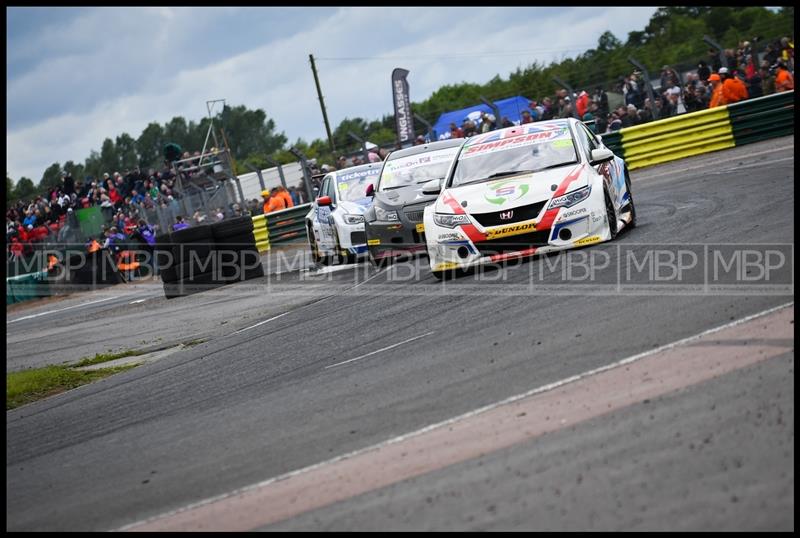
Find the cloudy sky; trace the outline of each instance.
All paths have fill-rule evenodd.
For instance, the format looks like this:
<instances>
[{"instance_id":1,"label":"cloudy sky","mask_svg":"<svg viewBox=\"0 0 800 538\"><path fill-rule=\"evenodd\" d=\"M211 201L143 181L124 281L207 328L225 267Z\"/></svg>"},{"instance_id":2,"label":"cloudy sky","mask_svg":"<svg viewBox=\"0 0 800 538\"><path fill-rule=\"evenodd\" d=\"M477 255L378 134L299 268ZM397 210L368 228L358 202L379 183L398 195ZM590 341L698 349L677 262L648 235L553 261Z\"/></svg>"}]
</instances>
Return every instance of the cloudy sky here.
<instances>
[{"instance_id":1,"label":"cloudy sky","mask_svg":"<svg viewBox=\"0 0 800 538\"><path fill-rule=\"evenodd\" d=\"M228 104L263 109L291 141L326 137L308 57L314 53L332 128L347 116L374 119L393 112L390 77L393 67L407 68L412 102L423 100L443 84L463 82L482 83L536 61L544 63L575 55L596 45L598 37L608 29L624 42L629 31L642 29L656 8L621 7L615 8L261 8L7 8L7 171L14 180L24 175L37 181L52 162L83 161L92 149L99 150L103 140L126 132L136 138L150 121L165 122L177 114L198 122L206 113L206 100L224 98Z\"/></svg>"}]
</instances>

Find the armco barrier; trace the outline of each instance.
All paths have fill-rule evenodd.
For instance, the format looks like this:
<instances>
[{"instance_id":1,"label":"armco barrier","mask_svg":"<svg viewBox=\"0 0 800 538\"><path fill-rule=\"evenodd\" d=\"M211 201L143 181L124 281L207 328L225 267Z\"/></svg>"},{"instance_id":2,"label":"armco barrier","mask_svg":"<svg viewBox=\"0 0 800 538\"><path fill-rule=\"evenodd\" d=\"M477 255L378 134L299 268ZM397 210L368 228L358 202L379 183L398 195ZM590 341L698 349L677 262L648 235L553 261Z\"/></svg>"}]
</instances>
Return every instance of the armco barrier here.
<instances>
[{"instance_id":1,"label":"armco barrier","mask_svg":"<svg viewBox=\"0 0 800 538\"><path fill-rule=\"evenodd\" d=\"M787 91L726 106L729 114L736 146L782 136L787 136L793 134L794 128L794 91Z\"/></svg>"},{"instance_id":2,"label":"armco barrier","mask_svg":"<svg viewBox=\"0 0 800 538\"><path fill-rule=\"evenodd\" d=\"M634 169L735 146L732 130L727 110L724 106L686 114L620 130L625 159L629 169Z\"/></svg>"},{"instance_id":3,"label":"armco barrier","mask_svg":"<svg viewBox=\"0 0 800 538\"><path fill-rule=\"evenodd\" d=\"M305 217L310 209L311 204L307 203L283 210L270 213L261 217L265 217L266 227L268 230L268 245L284 242L299 241L304 241L306 237L305 228ZM256 218L260 217L254 217L254 223ZM269 246L265 249L268 250Z\"/></svg>"},{"instance_id":4,"label":"armco barrier","mask_svg":"<svg viewBox=\"0 0 800 538\"><path fill-rule=\"evenodd\" d=\"M719 107L672 117L602 135L603 143L621 157L625 159L629 169L634 169L777 137L791 135L794 131L794 91L789 91Z\"/></svg>"}]
</instances>

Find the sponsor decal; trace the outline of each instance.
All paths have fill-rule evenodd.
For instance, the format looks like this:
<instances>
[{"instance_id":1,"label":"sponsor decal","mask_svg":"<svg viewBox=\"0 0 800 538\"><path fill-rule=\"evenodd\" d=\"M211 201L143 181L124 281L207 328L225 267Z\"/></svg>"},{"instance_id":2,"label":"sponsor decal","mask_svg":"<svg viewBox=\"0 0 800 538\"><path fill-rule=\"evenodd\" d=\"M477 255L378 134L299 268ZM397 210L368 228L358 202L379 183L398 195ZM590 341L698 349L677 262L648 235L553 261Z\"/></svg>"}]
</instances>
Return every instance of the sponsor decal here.
<instances>
[{"instance_id":1,"label":"sponsor decal","mask_svg":"<svg viewBox=\"0 0 800 538\"><path fill-rule=\"evenodd\" d=\"M577 209L570 211L561 214L561 218L562 220L579 215L584 214L588 211L587 210L586 208L579 208L581 209Z\"/></svg>"},{"instance_id":2,"label":"sponsor decal","mask_svg":"<svg viewBox=\"0 0 800 538\"><path fill-rule=\"evenodd\" d=\"M380 239L370 239L367 241L368 245L380 245L381 242Z\"/></svg>"},{"instance_id":3,"label":"sponsor decal","mask_svg":"<svg viewBox=\"0 0 800 538\"><path fill-rule=\"evenodd\" d=\"M592 222L595 223L602 221L605 217L605 215L604 214L596 213L592 213L591 218L592 218Z\"/></svg>"},{"instance_id":4,"label":"sponsor decal","mask_svg":"<svg viewBox=\"0 0 800 538\"><path fill-rule=\"evenodd\" d=\"M392 76L391 75L397 139L401 144L412 141L414 137L414 132L413 117L411 113L410 106L409 86L406 78L410 71L400 68L393 69Z\"/></svg>"},{"instance_id":5,"label":"sponsor decal","mask_svg":"<svg viewBox=\"0 0 800 538\"><path fill-rule=\"evenodd\" d=\"M390 225L386 227L387 230L396 231L402 229L403 225L399 224L397 225Z\"/></svg>"},{"instance_id":6,"label":"sponsor decal","mask_svg":"<svg viewBox=\"0 0 800 538\"><path fill-rule=\"evenodd\" d=\"M456 233L446 233L438 235L438 239L440 242L451 241L458 241L463 240L463 235Z\"/></svg>"},{"instance_id":7,"label":"sponsor decal","mask_svg":"<svg viewBox=\"0 0 800 538\"><path fill-rule=\"evenodd\" d=\"M365 178L369 176L378 176L380 173L380 167L359 171L348 172L337 175L337 183L341 186L342 182L349 182L358 179Z\"/></svg>"},{"instance_id":8,"label":"sponsor decal","mask_svg":"<svg viewBox=\"0 0 800 538\"><path fill-rule=\"evenodd\" d=\"M569 130L565 127L564 128L554 129L526 134L520 134L497 140L471 144L465 148L460 157L460 160L489 152L497 151L526 146L554 140L569 135Z\"/></svg>"},{"instance_id":9,"label":"sponsor decal","mask_svg":"<svg viewBox=\"0 0 800 538\"><path fill-rule=\"evenodd\" d=\"M416 231L420 233L424 232L424 223L420 223L416 224Z\"/></svg>"},{"instance_id":10,"label":"sponsor decal","mask_svg":"<svg viewBox=\"0 0 800 538\"><path fill-rule=\"evenodd\" d=\"M602 237L596 235L577 240L572 243L576 246L581 246L600 242Z\"/></svg>"},{"instance_id":11,"label":"sponsor decal","mask_svg":"<svg viewBox=\"0 0 800 538\"><path fill-rule=\"evenodd\" d=\"M455 262L441 262L435 266L434 270L438 271L445 270L454 269L459 267L459 264Z\"/></svg>"},{"instance_id":12,"label":"sponsor decal","mask_svg":"<svg viewBox=\"0 0 800 538\"><path fill-rule=\"evenodd\" d=\"M516 201L525 195L529 190L529 185L525 184L518 184L514 182L517 180L504 180L496 182L487 183L488 190L493 191L493 197L485 193L484 197L488 202L499 205L504 204L509 201Z\"/></svg>"},{"instance_id":13,"label":"sponsor decal","mask_svg":"<svg viewBox=\"0 0 800 538\"><path fill-rule=\"evenodd\" d=\"M524 223L515 224L498 228L487 230L486 235L486 240L491 240L503 237L506 237L528 233L535 231L535 224L532 220Z\"/></svg>"}]
</instances>

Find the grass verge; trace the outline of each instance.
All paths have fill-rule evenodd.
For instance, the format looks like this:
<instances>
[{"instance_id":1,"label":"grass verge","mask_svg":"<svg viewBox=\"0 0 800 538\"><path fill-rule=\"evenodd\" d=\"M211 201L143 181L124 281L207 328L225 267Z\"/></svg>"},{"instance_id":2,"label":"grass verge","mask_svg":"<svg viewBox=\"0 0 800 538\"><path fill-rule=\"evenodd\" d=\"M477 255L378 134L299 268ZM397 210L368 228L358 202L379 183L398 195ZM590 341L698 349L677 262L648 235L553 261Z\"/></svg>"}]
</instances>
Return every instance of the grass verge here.
<instances>
[{"instance_id":1,"label":"grass verge","mask_svg":"<svg viewBox=\"0 0 800 538\"><path fill-rule=\"evenodd\" d=\"M104 361L93 362L82 364L87 360L91 361L95 359L85 359L75 365L57 365L7 373L7 411L22 405L72 389L132 368L139 365L135 364L89 371L80 371L73 368Z\"/></svg>"},{"instance_id":2,"label":"grass verge","mask_svg":"<svg viewBox=\"0 0 800 538\"><path fill-rule=\"evenodd\" d=\"M142 355L142 352L133 350L128 350L119 353L97 354L93 357L89 357L82 359L77 363L70 367L80 367L92 365L130 356Z\"/></svg>"}]
</instances>

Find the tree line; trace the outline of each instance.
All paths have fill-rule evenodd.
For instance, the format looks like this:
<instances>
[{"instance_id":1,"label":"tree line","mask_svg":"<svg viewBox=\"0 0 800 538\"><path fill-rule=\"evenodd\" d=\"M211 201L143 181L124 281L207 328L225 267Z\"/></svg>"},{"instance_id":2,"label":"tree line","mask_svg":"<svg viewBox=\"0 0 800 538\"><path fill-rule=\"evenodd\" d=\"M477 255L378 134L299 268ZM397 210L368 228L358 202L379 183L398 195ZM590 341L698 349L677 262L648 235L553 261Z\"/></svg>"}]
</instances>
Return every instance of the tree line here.
<instances>
[{"instance_id":1,"label":"tree line","mask_svg":"<svg viewBox=\"0 0 800 538\"><path fill-rule=\"evenodd\" d=\"M628 59L632 55L649 68L653 77L664 64L690 66L703 59L708 60L708 45L701 39L708 34L725 48L735 48L740 41L758 39L758 47L762 52L767 43L783 36L793 36L794 7L781 7L777 12L761 7L713 7L691 6L659 8L642 31L630 31L624 43L610 32L601 34L596 47L576 56L545 65L534 62L509 74L506 78L497 75L485 84L462 82L442 86L425 100L410 103L414 112L433 124L441 113L478 104L482 96L492 101L518 94L537 100L553 94L556 88L552 77L556 76L571 84L577 90L590 90L600 85L612 91L620 77L633 71ZM88 177L100 178L104 172L125 171L138 166L144 170L163 167L163 146L170 142L178 143L184 150L195 152L203 148L210 120L206 117L197 122L176 116L163 125L151 121L137 138L125 133L104 140L99 151L92 150L83 162L53 163L46 169L37 183L24 176L14 183L7 172L7 205L18 199L28 199L60 183L62 169L78 180ZM268 168L267 156L283 164L295 161L287 149L293 145L318 162L334 163L336 156L331 150L327 138L317 138L310 142L299 139L290 145L285 134L276 130L275 122L261 109L251 110L243 105L226 107L214 117L214 125L222 128L235 162L235 174L246 173L250 167ZM395 141L394 115L389 113L380 119L344 118L331 133L338 154L358 151L358 144L347 134L351 132L382 147ZM416 121L416 134L424 134L425 126ZM221 146L223 133L218 130L217 137Z\"/></svg>"}]
</instances>

